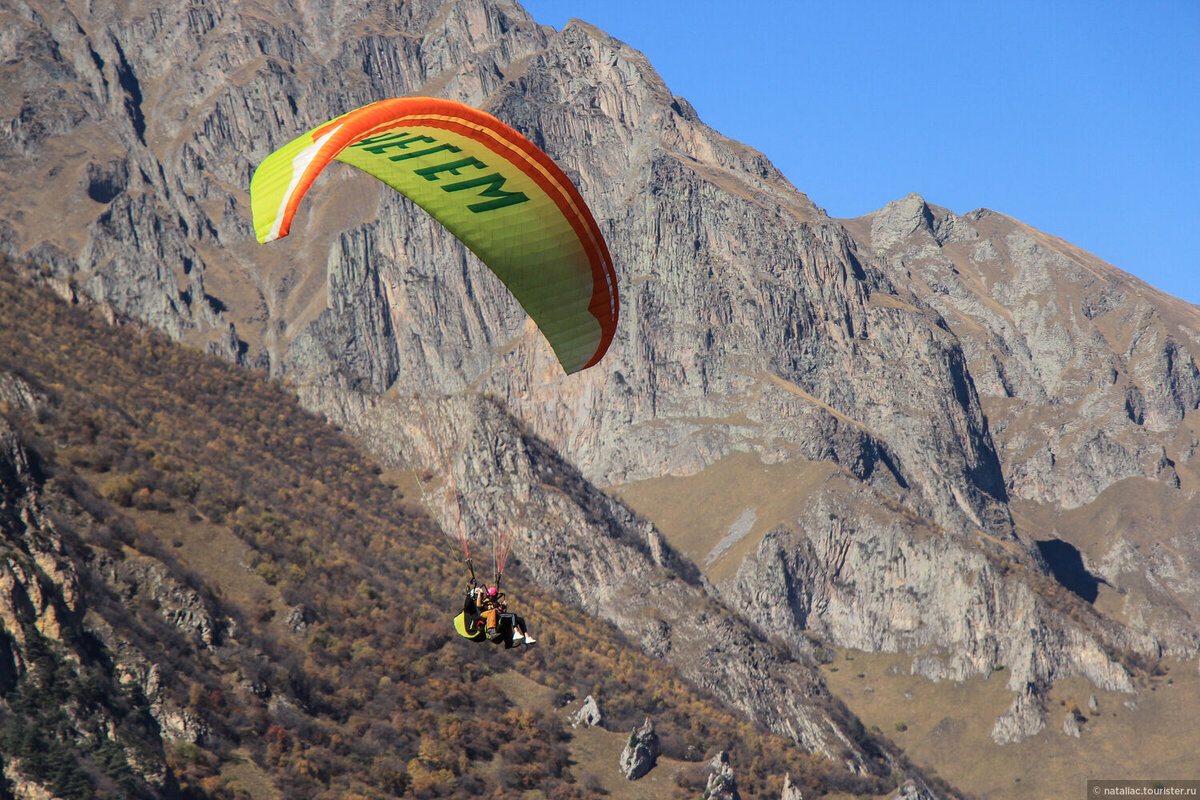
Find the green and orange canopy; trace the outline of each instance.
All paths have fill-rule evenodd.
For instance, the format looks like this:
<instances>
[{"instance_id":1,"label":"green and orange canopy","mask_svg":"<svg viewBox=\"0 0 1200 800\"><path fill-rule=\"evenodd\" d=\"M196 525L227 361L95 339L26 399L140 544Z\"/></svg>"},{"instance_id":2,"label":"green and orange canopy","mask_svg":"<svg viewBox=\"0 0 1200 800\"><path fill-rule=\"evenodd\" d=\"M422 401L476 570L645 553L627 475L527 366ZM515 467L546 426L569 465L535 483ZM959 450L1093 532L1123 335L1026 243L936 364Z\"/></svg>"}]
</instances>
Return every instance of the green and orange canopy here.
<instances>
[{"instance_id":1,"label":"green and orange canopy","mask_svg":"<svg viewBox=\"0 0 1200 800\"><path fill-rule=\"evenodd\" d=\"M257 169L250 185L256 237L263 243L286 236L299 203L319 173L332 159L351 164L387 183L426 210L479 257L501 279L538 326L568 374L598 363L614 337L619 307L616 276L606 244L595 221L575 186L549 157L518 132L483 111L444 99L413 97L384 100L352 111L313 129L268 156Z\"/></svg>"}]
</instances>

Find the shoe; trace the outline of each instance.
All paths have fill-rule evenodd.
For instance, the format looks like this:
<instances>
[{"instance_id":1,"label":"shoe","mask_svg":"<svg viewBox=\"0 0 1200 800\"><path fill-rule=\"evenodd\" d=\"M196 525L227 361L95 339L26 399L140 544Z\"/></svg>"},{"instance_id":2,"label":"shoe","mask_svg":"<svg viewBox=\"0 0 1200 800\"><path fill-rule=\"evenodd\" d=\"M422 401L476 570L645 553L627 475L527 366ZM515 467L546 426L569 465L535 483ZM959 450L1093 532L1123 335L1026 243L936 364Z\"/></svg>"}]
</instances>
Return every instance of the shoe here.
<instances>
[{"instance_id":1,"label":"shoe","mask_svg":"<svg viewBox=\"0 0 1200 800\"><path fill-rule=\"evenodd\" d=\"M496 641L499 637L499 633L497 628L493 627L490 627L485 629L485 634L488 639L492 641Z\"/></svg>"},{"instance_id":2,"label":"shoe","mask_svg":"<svg viewBox=\"0 0 1200 800\"><path fill-rule=\"evenodd\" d=\"M526 642L526 638L521 634L515 631L511 640L513 646L517 646L522 644Z\"/></svg>"},{"instance_id":3,"label":"shoe","mask_svg":"<svg viewBox=\"0 0 1200 800\"><path fill-rule=\"evenodd\" d=\"M526 633L523 638L526 645L535 645L537 640L533 638L530 634Z\"/></svg>"}]
</instances>

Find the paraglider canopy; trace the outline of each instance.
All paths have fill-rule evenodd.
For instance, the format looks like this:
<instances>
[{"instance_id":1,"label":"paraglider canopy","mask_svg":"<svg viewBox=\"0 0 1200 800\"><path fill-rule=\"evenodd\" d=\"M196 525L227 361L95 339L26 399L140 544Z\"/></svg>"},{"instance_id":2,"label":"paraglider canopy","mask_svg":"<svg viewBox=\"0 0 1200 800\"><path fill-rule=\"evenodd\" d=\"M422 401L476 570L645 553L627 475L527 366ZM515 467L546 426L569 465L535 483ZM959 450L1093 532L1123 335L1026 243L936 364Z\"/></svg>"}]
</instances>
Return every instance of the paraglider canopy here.
<instances>
[{"instance_id":1,"label":"paraglider canopy","mask_svg":"<svg viewBox=\"0 0 1200 800\"><path fill-rule=\"evenodd\" d=\"M592 215L576 188L554 161L521 134L483 111L453 101L424 97L387 99L358 109L314 128L268 156L257 169L250 185L256 237L264 243L287 235L300 201L317 176L332 159L347 163L375 176L420 205L466 245L503 281L541 330L568 374L592 366L602 358L614 336L619 306L615 274L608 248Z\"/></svg>"}]
</instances>

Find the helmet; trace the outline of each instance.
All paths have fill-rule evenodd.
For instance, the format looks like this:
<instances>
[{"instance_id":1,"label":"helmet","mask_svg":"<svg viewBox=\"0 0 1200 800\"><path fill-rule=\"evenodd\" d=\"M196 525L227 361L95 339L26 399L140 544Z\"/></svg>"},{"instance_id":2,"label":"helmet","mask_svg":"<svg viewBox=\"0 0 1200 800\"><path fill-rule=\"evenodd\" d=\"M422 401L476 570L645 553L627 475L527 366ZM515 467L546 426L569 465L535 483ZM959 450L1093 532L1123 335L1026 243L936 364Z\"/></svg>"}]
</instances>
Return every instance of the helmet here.
<instances>
[{"instance_id":1,"label":"helmet","mask_svg":"<svg viewBox=\"0 0 1200 800\"><path fill-rule=\"evenodd\" d=\"M497 595L498 591L497 587L488 587L487 592L488 597L494 597Z\"/></svg>"}]
</instances>

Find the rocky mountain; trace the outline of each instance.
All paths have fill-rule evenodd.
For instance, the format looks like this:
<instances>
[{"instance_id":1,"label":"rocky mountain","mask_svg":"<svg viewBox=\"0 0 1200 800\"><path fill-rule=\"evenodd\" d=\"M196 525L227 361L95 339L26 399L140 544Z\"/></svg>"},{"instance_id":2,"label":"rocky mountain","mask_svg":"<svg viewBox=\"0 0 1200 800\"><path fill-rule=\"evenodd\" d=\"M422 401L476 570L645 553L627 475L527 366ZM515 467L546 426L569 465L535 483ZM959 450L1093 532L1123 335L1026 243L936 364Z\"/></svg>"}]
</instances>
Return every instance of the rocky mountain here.
<instances>
[{"instance_id":1,"label":"rocky mountain","mask_svg":"<svg viewBox=\"0 0 1200 800\"><path fill-rule=\"evenodd\" d=\"M1200 553L1195 459L1200 401L1200 313L1059 240L990 211L958 216L912 195L860 220L832 220L757 153L710 130L637 51L580 21L554 32L504 0L354 5L270 3L76 9L63 3L21 0L1 12L0 247L44 265L32 280L289 382L304 404L349 431L391 469L438 471L448 461L471 527L511 520L522 565L536 582L618 625L639 644L763 724L820 753L853 741L844 724L807 700L820 680L802 664L826 644L913 654L912 669L933 679L988 676L1004 665L1013 704L993 727L996 742L1013 742L1043 729L1047 686L1077 676L1105 689L1132 691L1141 665L1164 654L1194 660L1200 643L1198 587L1188 567ZM480 105L541 145L574 179L603 228L619 273L623 321L602 364L568 378L513 301L463 247L398 195L347 168L321 177L288 239L260 248L251 235L247 186L257 161L300 131L376 98L427 93ZM787 657L765 656L763 636L779 643ZM458 511L438 509L446 531Z\"/></svg>"},{"instance_id":2,"label":"rocky mountain","mask_svg":"<svg viewBox=\"0 0 1200 800\"><path fill-rule=\"evenodd\" d=\"M1194 654L1198 640L1194 622L1199 587L1188 574L1197 556L1197 510L1200 385L1200 308L1162 293L1065 242L986 209L959 217L914 195L846 225L949 322L961 342L1005 469L1010 506L1020 525L1041 539L1042 552L1072 587L1141 633L1153 636L1167 653Z\"/></svg>"}]
</instances>

